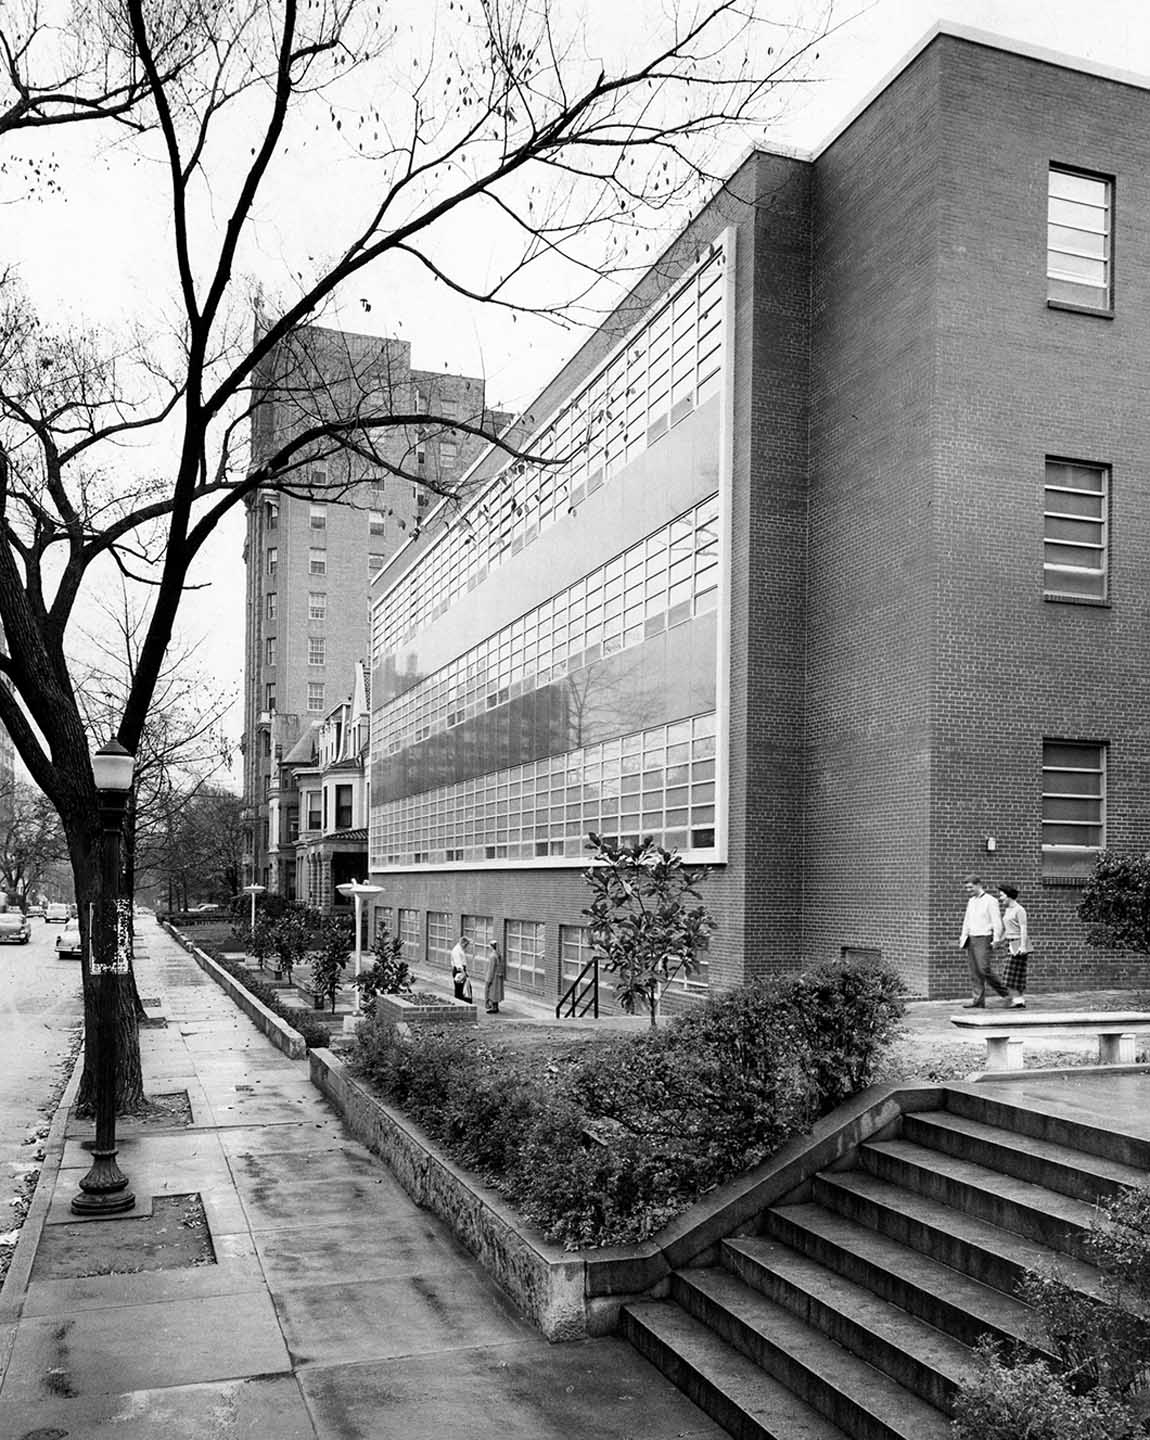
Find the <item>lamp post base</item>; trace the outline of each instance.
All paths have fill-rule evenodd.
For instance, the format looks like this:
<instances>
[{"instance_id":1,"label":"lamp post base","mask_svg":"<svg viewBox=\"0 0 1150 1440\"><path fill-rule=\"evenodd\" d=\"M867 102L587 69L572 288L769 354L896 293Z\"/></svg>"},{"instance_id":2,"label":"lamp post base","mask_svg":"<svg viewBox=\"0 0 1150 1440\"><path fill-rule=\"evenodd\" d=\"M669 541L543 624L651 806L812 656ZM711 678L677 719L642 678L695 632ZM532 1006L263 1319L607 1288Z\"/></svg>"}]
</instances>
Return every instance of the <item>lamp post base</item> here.
<instances>
[{"instance_id":1,"label":"lamp post base","mask_svg":"<svg viewBox=\"0 0 1150 1440\"><path fill-rule=\"evenodd\" d=\"M116 1163L116 1150L106 1151L94 1151L95 1161L90 1171L80 1182L80 1191L71 1201L71 1211L79 1215L96 1216L118 1214L130 1209L135 1205L135 1195L127 1189L128 1180Z\"/></svg>"}]
</instances>

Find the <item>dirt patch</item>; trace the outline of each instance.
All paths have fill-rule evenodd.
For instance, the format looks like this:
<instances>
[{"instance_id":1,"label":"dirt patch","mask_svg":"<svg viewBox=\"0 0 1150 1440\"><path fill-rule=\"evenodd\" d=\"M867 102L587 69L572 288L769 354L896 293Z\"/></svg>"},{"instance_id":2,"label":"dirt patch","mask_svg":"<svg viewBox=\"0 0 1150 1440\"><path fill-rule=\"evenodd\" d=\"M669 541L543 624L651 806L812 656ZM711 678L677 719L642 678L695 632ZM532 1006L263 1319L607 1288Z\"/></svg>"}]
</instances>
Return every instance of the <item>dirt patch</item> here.
<instances>
[{"instance_id":1,"label":"dirt patch","mask_svg":"<svg viewBox=\"0 0 1150 1440\"><path fill-rule=\"evenodd\" d=\"M193 1125L193 1113L187 1091L180 1091L146 1097L146 1107L144 1111L126 1118L123 1123L159 1128L187 1128Z\"/></svg>"},{"instance_id":2,"label":"dirt patch","mask_svg":"<svg viewBox=\"0 0 1150 1440\"><path fill-rule=\"evenodd\" d=\"M31 1277L32 1281L63 1279L198 1267L217 1263L200 1194L194 1193L154 1198L152 1216L91 1223L46 1225L42 1233Z\"/></svg>"}]
</instances>

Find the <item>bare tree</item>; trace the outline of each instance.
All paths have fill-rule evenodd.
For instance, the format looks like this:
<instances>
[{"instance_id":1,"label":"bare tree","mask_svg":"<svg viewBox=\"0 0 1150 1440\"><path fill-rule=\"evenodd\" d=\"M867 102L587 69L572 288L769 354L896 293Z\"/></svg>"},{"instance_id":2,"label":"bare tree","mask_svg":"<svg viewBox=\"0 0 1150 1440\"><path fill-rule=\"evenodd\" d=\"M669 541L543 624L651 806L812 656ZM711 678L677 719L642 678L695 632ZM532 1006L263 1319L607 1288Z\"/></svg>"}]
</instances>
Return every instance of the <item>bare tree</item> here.
<instances>
[{"instance_id":1,"label":"bare tree","mask_svg":"<svg viewBox=\"0 0 1150 1440\"><path fill-rule=\"evenodd\" d=\"M243 0L227 7L189 0L178 6L107 0L126 74L138 82L130 112L139 130L122 142L159 165L167 186L174 327L166 337L96 335L46 326L9 285L0 324L0 618L9 649L0 659L0 715L33 777L55 804L66 832L83 918L100 895L101 840L84 717L64 645L80 598L112 568L151 587L149 618L116 726L116 739L138 753L192 564L222 519L261 490L323 486L338 501L351 479L341 466L314 482L313 456L336 449L414 486L425 480L386 440L427 424L482 437L485 417L415 412L408 398L375 388L349 407L321 407L278 446L250 446L248 420L277 354L294 353L309 323L383 265L402 277L418 267L463 300L569 318L601 274L627 268L629 238L710 180L710 143L735 125L755 134L816 38L765 32L757 0L704 0L684 14L652 13L640 54L607 61L544 0L492 0L435 9L405 30L368 0ZM267 245L266 213L288 192L292 217L309 211L308 178L335 164L347 169L340 213L330 215L324 252L285 260L273 296L243 270ZM120 1108L137 1108L143 1095L130 986L120 1002ZM498 265L478 264L471 230L490 216ZM97 902L91 948L108 954L113 921L107 906ZM529 464L539 459L504 435L491 439ZM79 1100L91 1095L91 1049Z\"/></svg>"},{"instance_id":2,"label":"bare tree","mask_svg":"<svg viewBox=\"0 0 1150 1440\"><path fill-rule=\"evenodd\" d=\"M41 886L46 876L67 854L67 847L60 821L50 801L34 787L18 781L13 787L9 803L3 806L3 819L0 823L0 888L25 911L31 894Z\"/></svg>"}]
</instances>

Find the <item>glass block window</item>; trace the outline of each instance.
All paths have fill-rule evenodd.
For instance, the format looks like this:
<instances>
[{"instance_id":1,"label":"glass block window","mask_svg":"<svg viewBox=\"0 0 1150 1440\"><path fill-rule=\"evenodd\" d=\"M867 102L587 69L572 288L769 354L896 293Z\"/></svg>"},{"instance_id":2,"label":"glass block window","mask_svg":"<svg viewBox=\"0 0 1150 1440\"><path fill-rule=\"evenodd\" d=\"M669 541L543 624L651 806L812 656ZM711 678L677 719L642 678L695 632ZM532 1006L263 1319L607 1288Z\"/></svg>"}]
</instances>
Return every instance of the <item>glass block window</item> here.
<instances>
[{"instance_id":1,"label":"glass block window","mask_svg":"<svg viewBox=\"0 0 1150 1440\"><path fill-rule=\"evenodd\" d=\"M1059 460L1047 460L1044 496L1044 593L1049 597L1082 597L1105 600L1107 594L1107 578L1109 471L1104 467Z\"/></svg>"},{"instance_id":2,"label":"glass block window","mask_svg":"<svg viewBox=\"0 0 1150 1440\"><path fill-rule=\"evenodd\" d=\"M1084 877L1092 871L1098 854L1105 846L1106 749L1103 744L1048 740L1043 745L1042 841L1043 874L1047 877Z\"/></svg>"},{"instance_id":3,"label":"glass block window","mask_svg":"<svg viewBox=\"0 0 1150 1440\"><path fill-rule=\"evenodd\" d=\"M370 834L371 867L460 862L476 865L554 857L583 861L590 830L628 844L648 834L664 846L697 853L701 860L716 846L716 716L713 712L505 770L372 808Z\"/></svg>"},{"instance_id":4,"label":"glass block window","mask_svg":"<svg viewBox=\"0 0 1150 1440\"><path fill-rule=\"evenodd\" d=\"M327 507L323 505L311 504L309 508L309 528L313 530L326 530Z\"/></svg>"},{"instance_id":5,"label":"glass block window","mask_svg":"<svg viewBox=\"0 0 1150 1440\"><path fill-rule=\"evenodd\" d=\"M1048 212L1048 300L1108 312L1112 305L1112 180L1052 166L1049 173Z\"/></svg>"},{"instance_id":6,"label":"glass block window","mask_svg":"<svg viewBox=\"0 0 1150 1440\"><path fill-rule=\"evenodd\" d=\"M386 753L393 753L505 702L513 685L526 693L583 665L628 649L717 607L719 576L719 500L717 494L706 500L451 662L390 703L377 723L387 738Z\"/></svg>"},{"instance_id":7,"label":"glass block window","mask_svg":"<svg viewBox=\"0 0 1150 1440\"><path fill-rule=\"evenodd\" d=\"M277 617L277 592L271 591L266 594L265 599L265 618L270 621L274 621Z\"/></svg>"},{"instance_id":8,"label":"glass block window","mask_svg":"<svg viewBox=\"0 0 1150 1440\"><path fill-rule=\"evenodd\" d=\"M309 575L325 575L327 571L327 553L325 549L319 548L309 548Z\"/></svg>"},{"instance_id":9,"label":"glass block window","mask_svg":"<svg viewBox=\"0 0 1150 1440\"><path fill-rule=\"evenodd\" d=\"M489 916L466 914L462 916L460 933L471 941L474 954L479 957L485 957L487 949L494 937L493 919Z\"/></svg>"},{"instance_id":10,"label":"glass block window","mask_svg":"<svg viewBox=\"0 0 1150 1440\"><path fill-rule=\"evenodd\" d=\"M326 619L327 611L327 598L326 593L318 592L310 592L308 599L308 620L321 621Z\"/></svg>"},{"instance_id":11,"label":"glass block window","mask_svg":"<svg viewBox=\"0 0 1150 1440\"><path fill-rule=\"evenodd\" d=\"M429 963L450 970L450 953L459 936L451 915L447 912L427 912L427 959Z\"/></svg>"},{"instance_id":12,"label":"glass block window","mask_svg":"<svg viewBox=\"0 0 1150 1440\"><path fill-rule=\"evenodd\" d=\"M545 986L544 925L540 922L517 920L506 920L505 925L505 953L507 972L506 977L508 986L542 994Z\"/></svg>"},{"instance_id":13,"label":"glass block window","mask_svg":"<svg viewBox=\"0 0 1150 1440\"><path fill-rule=\"evenodd\" d=\"M278 547L269 547L266 552L266 573L270 576L276 574L278 563Z\"/></svg>"},{"instance_id":14,"label":"glass block window","mask_svg":"<svg viewBox=\"0 0 1150 1440\"><path fill-rule=\"evenodd\" d=\"M265 637L265 665L273 667L276 663L276 653L277 643L275 637Z\"/></svg>"},{"instance_id":15,"label":"glass block window","mask_svg":"<svg viewBox=\"0 0 1150 1440\"><path fill-rule=\"evenodd\" d=\"M308 635L307 640L307 662L309 666L323 666L326 662L326 638L321 635Z\"/></svg>"},{"instance_id":16,"label":"glass block window","mask_svg":"<svg viewBox=\"0 0 1150 1440\"><path fill-rule=\"evenodd\" d=\"M322 712L324 708L324 682L307 682L307 711L312 712Z\"/></svg>"},{"instance_id":17,"label":"glass block window","mask_svg":"<svg viewBox=\"0 0 1150 1440\"><path fill-rule=\"evenodd\" d=\"M560 988L564 990L575 981L592 958L592 950L589 928L584 926L560 925L559 930L560 960Z\"/></svg>"},{"instance_id":18,"label":"glass block window","mask_svg":"<svg viewBox=\"0 0 1150 1440\"><path fill-rule=\"evenodd\" d=\"M398 934L403 946L403 958L411 965L422 961L422 952L420 914L419 910L400 908L398 914Z\"/></svg>"},{"instance_id":19,"label":"glass block window","mask_svg":"<svg viewBox=\"0 0 1150 1440\"><path fill-rule=\"evenodd\" d=\"M395 933L394 922L394 909L390 906L375 905L373 912L372 944L385 932L392 937Z\"/></svg>"},{"instance_id":20,"label":"glass block window","mask_svg":"<svg viewBox=\"0 0 1150 1440\"><path fill-rule=\"evenodd\" d=\"M382 601L372 649L375 666L430 624L458 598L606 483L720 388L725 344L726 251L718 242L708 250L656 310L606 362L579 393L528 440L525 447L549 463L537 466L520 459L509 461L435 547L433 562L419 566Z\"/></svg>"}]
</instances>

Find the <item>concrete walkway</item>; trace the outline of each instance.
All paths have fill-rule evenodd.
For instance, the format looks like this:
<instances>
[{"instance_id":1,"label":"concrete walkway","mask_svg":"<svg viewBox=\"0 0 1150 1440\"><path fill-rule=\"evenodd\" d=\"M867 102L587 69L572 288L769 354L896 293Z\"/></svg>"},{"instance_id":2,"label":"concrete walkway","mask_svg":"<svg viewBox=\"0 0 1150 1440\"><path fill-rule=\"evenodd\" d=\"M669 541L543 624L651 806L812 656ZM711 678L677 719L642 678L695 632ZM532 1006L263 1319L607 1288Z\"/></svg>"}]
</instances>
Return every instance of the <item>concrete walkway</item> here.
<instances>
[{"instance_id":1,"label":"concrete walkway","mask_svg":"<svg viewBox=\"0 0 1150 1440\"><path fill-rule=\"evenodd\" d=\"M607 1339L551 1347L521 1317L440 1223L414 1206L379 1160L346 1137L337 1118L310 1084L306 1064L284 1058L153 921L145 919L137 965L140 992L169 1023L140 1032L148 1095L188 1094L191 1125L126 1122L120 1129L120 1161L138 1201L123 1218L78 1221L68 1206L91 1159L82 1146L92 1127L69 1119L75 1078L54 1123L41 1180L0 1300L0 1440L361 1440L472 1440L497 1433L504 1440L671 1440L723 1440L721 1431L622 1341ZM165 1269L164 1244L154 1244L163 1196L200 1195L216 1262ZM112 1226L132 1239L112 1263ZM47 1266L49 1253L68 1262Z\"/></svg>"}]
</instances>

